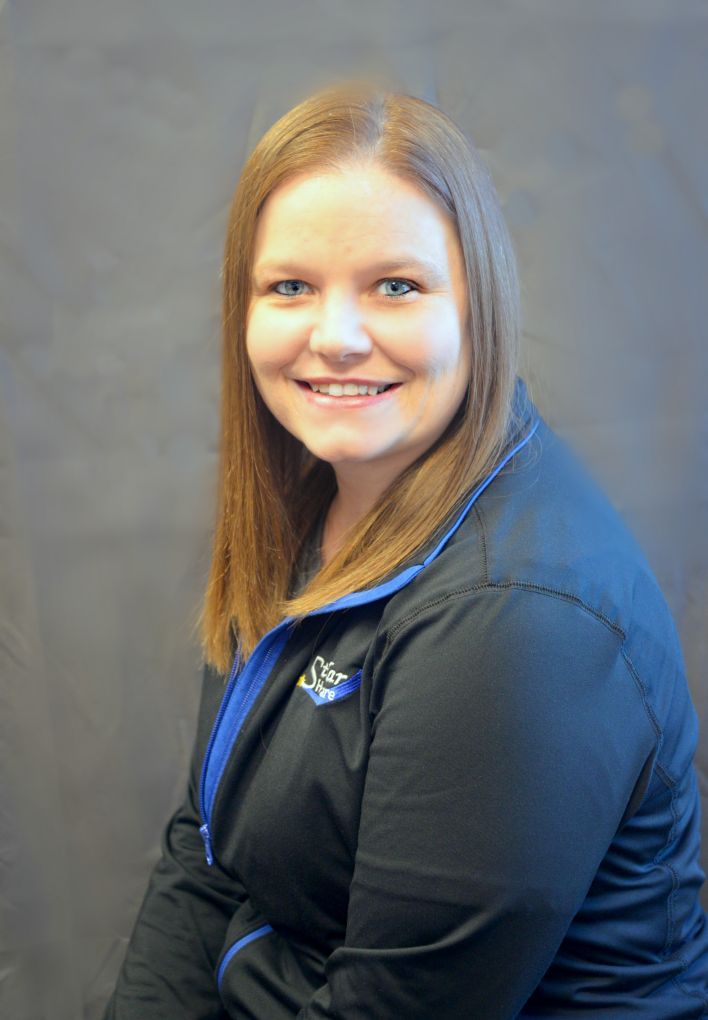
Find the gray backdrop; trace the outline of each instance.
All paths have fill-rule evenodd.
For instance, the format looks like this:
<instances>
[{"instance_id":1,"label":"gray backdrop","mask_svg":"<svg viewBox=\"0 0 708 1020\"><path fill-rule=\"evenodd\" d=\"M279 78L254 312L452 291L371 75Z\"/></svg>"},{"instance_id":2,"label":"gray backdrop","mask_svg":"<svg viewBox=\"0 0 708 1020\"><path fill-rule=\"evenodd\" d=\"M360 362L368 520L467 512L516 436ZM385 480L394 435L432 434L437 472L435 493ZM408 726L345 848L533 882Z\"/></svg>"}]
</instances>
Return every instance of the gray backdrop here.
<instances>
[{"instance_id":1,"label":"gray backdrop","mask_svg":"<svg viewBox=\"0 0 708 1020\"><path fill-rule=\"evenodd\" d=\"M516 244L523 283L526 376L541 411L581 451L641 541L676 617L704 737L699 763L702 795L708 796L708 681L706 677L707 501L706 316L708 8L703 0L460 0L434 5L416 0L306 0L295 2L28 0L0 4L0 1015L15 1020L98 1018L114 981L167 817L182 796L199 692L200 656L191 627L206 575L215 486L218 393L220 261L228 204L246 154L272 121L332 72L382 70L399 75L407 90L439 104L469 132L492 170Z\"/></svg>"}]
</instances>

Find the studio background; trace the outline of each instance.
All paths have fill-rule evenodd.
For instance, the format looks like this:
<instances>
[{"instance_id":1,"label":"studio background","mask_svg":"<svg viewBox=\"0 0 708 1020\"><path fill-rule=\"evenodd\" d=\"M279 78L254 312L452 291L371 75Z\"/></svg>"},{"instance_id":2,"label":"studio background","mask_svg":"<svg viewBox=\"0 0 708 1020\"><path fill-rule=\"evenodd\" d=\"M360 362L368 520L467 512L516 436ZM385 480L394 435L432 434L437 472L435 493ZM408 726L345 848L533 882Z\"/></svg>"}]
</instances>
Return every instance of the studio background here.
<instances>
[{"instance_id":1,"label":"studio background","mask_svg":"<svg viewBox=\"0 0 708 1020\"><path fill-rule=\"evenodd\" d=\"M430 3L386 0L272 2L93 0L0 2L0 944L0 1015L15 1020L98 1020L113 986L167 818L183 795L197 709L202 664L191 626L207 573L216 479L221 255L228 207L243 162L260 135L299 99L334 74L380 71L397 75L404 89L441 106L472 138L492 172L517 251L523 290L525 378L542 413L582 454L642 544L676 619L702 735L697 764L704 805L704 868L708 859L708 541L708 440L706 319L708 10L703 0L509 0Z\"/></svg>"}]
</instances>

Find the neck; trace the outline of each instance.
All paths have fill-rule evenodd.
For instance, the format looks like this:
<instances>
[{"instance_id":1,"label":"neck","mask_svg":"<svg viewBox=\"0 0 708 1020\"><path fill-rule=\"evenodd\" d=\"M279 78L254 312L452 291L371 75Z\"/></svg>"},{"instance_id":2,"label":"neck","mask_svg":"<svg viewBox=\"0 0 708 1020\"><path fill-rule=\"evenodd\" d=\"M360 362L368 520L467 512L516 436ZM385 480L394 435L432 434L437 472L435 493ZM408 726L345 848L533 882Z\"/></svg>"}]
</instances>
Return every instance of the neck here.
<instances>
[{"instance_id":1,"label":"neck","mask_svg":"<svg viewBox=\"0 0 708 1020\"><path fill-rule=\"evenodd\" d=\"M355 471L342 471L336 468L337 484L337 491L329 508L323 529L321 555L323 565L327 564L340 548L346 532L360 521L373 506L392 480L388 476L379 476L365 464L358 464Z\"/></svg>"}]
</instances>

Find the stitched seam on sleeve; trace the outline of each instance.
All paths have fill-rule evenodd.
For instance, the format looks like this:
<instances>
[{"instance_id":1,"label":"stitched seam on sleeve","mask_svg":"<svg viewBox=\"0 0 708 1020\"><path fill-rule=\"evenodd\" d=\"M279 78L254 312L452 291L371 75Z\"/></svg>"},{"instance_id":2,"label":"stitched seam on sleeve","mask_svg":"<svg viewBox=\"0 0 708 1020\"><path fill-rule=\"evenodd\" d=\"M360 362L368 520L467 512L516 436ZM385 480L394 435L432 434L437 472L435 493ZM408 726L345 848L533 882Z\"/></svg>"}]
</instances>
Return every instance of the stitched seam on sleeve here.
<instances>
[{"instance_id":1,"label":"stitched seam on sleeve","mask_svg":"<svg viewBox=\"0 0 708 1020\"><path fill-rule=\"evenodd\" d=\"M530 591L567 602L577 606L603 625L622 641L621 653L626 666L639 695L650 725L657 738L657 759L654 764L660 777L671 789L676 782L667 769L658 762L658 757L663 741L663 731L648 699L646 689L624 647L626 636L624 630L613 623L606 616L589 605L573 593L562 590L527 582L505 582L503 583L481 583L455 590L435 599L430 600L417 608L396 624L391 627L385 642L384 653L388 653L393 640L409 625L422 615L431 609L477 592L513 589Z\"/></svg>"},{"instance_id":2,"label":"stitched seam on sleeve","mask_svg":"<svg viewBox=\"0 0 708 1020\"><path fill-rule=\"evenodd\" d=\"M671 844L674 838L678 819L675 801L675 788L671 788L671 806L672 824L665 843L655 856L653 863L658 867L668 873L671 884L671 888L666 898L666 913L667 917L666 938L661 955L666 958L673 948L675 927L676 927L674 906L677 892L680 884L678 875L674 867L667 862L660 861L659 858Z\"/></svg>"},{"instance_id":3,"label":"stitched seam on sleeve","mask_svg":"<svg viewBox=\"0 0 708 1020\"><path fill-rule=\"evenodd\" d=\"M672 951L675 941L676 918L675 913L675 903L680 885L680 878L675 868L668 862L660 859L675 840L679 819L676 801L677 787L677 779L671 773L658 759L663 741L663 731L646 695L646 688L638 674L624 646L622 652L625 663L639 690L645 709L658 737L657 757L654 766L654 772L670 791L670 806L672 821L671 827L661 848L654 857L654 865L666 872L670 880L671 887L666 899L666 935L662 956L667 957ZM679 984L678 979L673 979L684 994L690 994Z\"/></svg>"},{"instance_id":4,"label":"stitched seam on sleeve","mask_svg":"<svg viewBox=\"0 0 708 1020\"><path fill-rule=\"evenodd\" d=\"M386 644L387 649L392 640L403 629L428 610L474 593L484 591L501 591L509 589L525 590L560 599L576 605L595 618L624 641L626 636L624 631L603 614L585 602L573 593L529 582L511 582L493 583L486 582L457 589L442 596L424 603L391 627Z\"/></svg>"},{"instance_id":5,"label":"stitched seam on sleeve","mask_svg":"<svg viewBox=\"0 0 708 1020\"><path fill-rule=\"evenodd\" d=\"M659 742L659 750L663 739L663 732L659 722L653 709L648 700L646 687L636 670L632 661L623 644L622 655L626 666L641 696L646 711ZM669 776L669 781L666 785L673 785L676 781ZM663 773L662 778L666 781L665 777L669 775L666 771L662 769ZM658 759L655 764L655 768L661 769Z\"/></svg>"},{"instance_id":6,"label":"stitched seam on sleeve","mask_svg":"<svg viewBox=\"0 0 708 1020\"><path fill-rule=\"evenodd\" d=\"M484 570L484 583L489 585L489 566L487 541L484 520L477 504L475 503L472 508L476 516L478 521L482 545Z\"/></svg>"}]
</instances>

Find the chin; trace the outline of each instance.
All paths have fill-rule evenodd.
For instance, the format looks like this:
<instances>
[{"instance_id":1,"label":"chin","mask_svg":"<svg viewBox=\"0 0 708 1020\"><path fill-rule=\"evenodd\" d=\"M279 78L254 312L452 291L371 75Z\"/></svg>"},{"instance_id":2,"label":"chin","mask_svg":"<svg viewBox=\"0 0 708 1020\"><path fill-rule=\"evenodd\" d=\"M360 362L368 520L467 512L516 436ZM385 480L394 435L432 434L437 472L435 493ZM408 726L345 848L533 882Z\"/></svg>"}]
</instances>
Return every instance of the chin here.
<instances>
[{"instance_id":1,"label":"chin","mask_svg":"<svg viewBox=\"0 0 708 1020\"><path fill-rule=\"evenodd\" d=\"M371 459L371 452L344 450L340 449L311 449L311 452L318 458L329 463L335 468L339 465L343 465L362 462Z\"/></svg>"}]
</instances>

